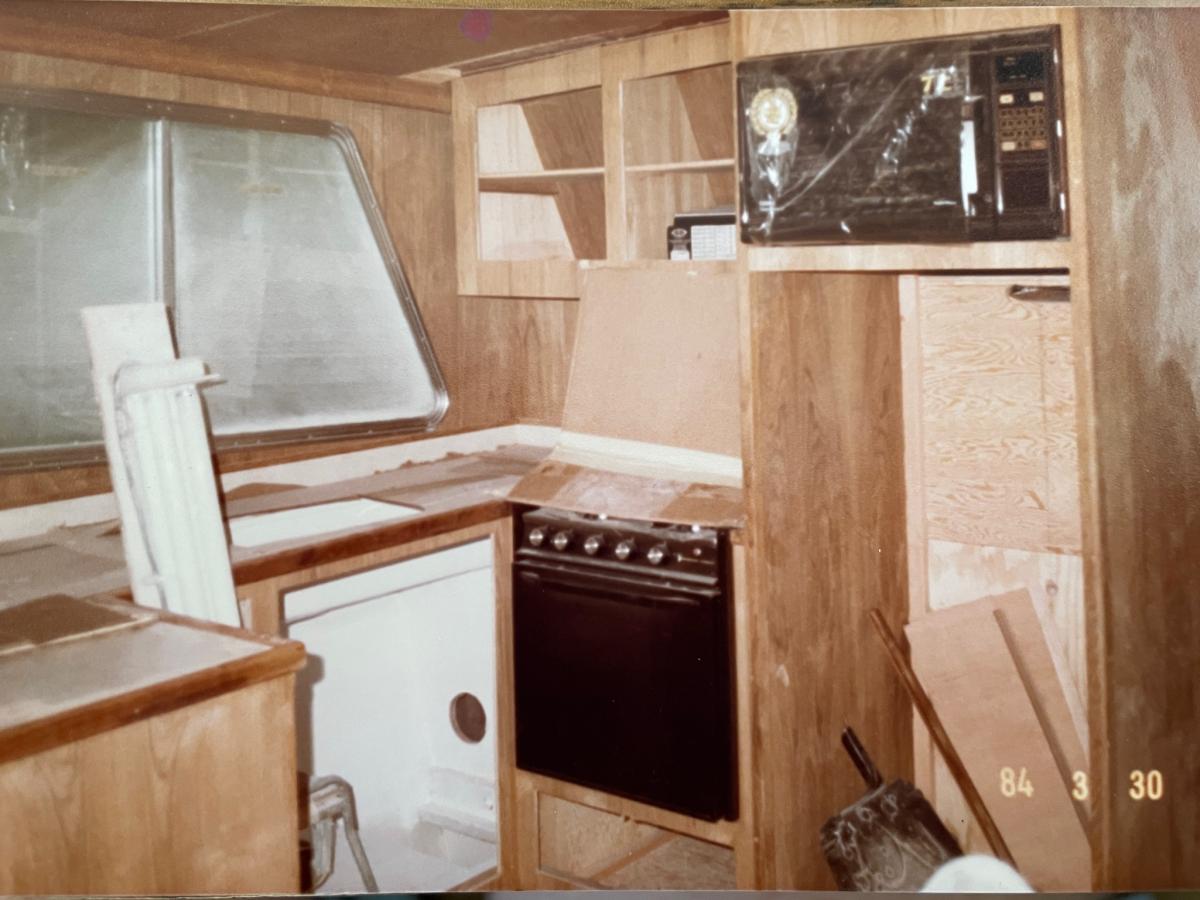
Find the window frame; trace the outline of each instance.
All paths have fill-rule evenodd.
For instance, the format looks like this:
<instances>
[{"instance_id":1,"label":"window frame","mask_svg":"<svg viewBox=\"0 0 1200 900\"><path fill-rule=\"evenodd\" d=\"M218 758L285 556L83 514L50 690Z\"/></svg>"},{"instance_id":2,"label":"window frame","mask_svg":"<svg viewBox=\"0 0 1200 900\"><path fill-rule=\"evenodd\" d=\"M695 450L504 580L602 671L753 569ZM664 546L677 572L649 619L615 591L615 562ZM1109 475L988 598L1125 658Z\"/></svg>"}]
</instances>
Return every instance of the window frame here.
<instances>
[{"instance_id":1,"label":"window frame","mask_svg":"<svg viewBox=\"0 0 1200 900\"><path fill-rule=\"evenodd\" d=\"M117 117L144 119L157 124L157 164L154 175L159 194L154 221L161 257L156 261L162 301L173 318L175 308L174 233L170 129L173 121L307 135L331 139L342 155L372 234L434 390L435 408L429 416L310 428L263 431L210 437L217 451L408 434L431 431L443 420L451 404L446 384L405 272L370 182L358 144L350 128L338 122L93 92L0 85L0 105L31 106L68 112L89 112ZM103 438L93 442L0 451L0 473L68 468L105 462Z\"/></svg>"}]
</instances>

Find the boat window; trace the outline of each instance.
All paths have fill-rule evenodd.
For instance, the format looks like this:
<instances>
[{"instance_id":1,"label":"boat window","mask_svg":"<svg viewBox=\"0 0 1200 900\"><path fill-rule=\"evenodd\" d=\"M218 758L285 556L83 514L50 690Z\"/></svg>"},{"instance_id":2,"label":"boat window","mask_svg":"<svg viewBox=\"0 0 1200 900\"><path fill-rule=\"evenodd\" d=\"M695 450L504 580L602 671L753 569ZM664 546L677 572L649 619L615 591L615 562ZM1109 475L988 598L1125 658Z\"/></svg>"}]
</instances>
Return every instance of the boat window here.
<instances>
[{"instance_id":1,"label":"boat window","mask_svg":"<svg viewBox=\"0 0 1200 900\"><path fill-rule=\"evenodd\" d=\"M0 91L0 468L55 466L104 457L79 309L102 303L160 302L170 305L179 355L202 357L225 381L203 392L218 447L313 439L330 436L423 430L437 423L447 407L445 388L411 293L348 130L334 124L69 92Z\"/></svg>"}]
</instances>

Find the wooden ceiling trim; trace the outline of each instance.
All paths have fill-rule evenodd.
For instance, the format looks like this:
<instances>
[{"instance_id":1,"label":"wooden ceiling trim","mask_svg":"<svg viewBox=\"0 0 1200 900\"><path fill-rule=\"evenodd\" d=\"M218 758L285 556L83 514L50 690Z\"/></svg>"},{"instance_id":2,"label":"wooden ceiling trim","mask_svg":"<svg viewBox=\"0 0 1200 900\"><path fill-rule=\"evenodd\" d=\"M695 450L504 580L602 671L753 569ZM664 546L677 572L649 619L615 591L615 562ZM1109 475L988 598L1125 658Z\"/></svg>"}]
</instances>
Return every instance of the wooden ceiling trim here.
<instances>
[{"instance_id":1,"label":"wooden ceiling trim","mask_svg":"<svg viewBox=\"0 0 1200 900\"><path fill-rule=\"evenodd\" d=\"M109 64L173 74L235 82L295 92L447 113L451 110L449 86L426 81L365 75L296 63L260 60L190 48L186 45L157 39L126 36L91 28L50 23L0 12L0 50Z\"/></svg>"}]
</instances>

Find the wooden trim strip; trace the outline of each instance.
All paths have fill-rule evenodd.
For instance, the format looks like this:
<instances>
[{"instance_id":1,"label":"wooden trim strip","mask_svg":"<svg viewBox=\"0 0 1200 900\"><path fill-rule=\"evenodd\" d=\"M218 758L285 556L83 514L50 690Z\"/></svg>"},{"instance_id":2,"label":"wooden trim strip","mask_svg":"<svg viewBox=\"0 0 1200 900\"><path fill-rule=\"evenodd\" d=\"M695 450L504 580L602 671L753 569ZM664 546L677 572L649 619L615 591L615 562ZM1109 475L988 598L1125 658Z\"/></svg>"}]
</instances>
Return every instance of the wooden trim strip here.
<instances>
[{"instance_id":1,"label":"wooden trim strip","mask_svg":"<svg viewBox=\"0 0 1200 900\"><path fill-rule=\"evenodd\" d=\"M450 113L450 91L448 85L391 77L373 76L284 61L265 61L144 37L116 35L98 29L26 19L18 15L0 13L0 50L79 60L187 76L215 79L303 93L445 113Z\"/></svg>"},{"instance_id":2,"label":"wooden trim strip","mask_svg":"<svg viewBox=\"0 0 1200 900\"><path fill-rule=\"evenodd\" d=\"M0 733L0 764L198 703L247 686L294 673L305 664L306 654L302 643L287 640L255 654L78 707L41 719L19 725ZM182 617L167 615L163 619L194 627L195 623ZM234 636L244 640L254 640L250 635L235 629L230 629Z\"/></svg>"}]
</instances>

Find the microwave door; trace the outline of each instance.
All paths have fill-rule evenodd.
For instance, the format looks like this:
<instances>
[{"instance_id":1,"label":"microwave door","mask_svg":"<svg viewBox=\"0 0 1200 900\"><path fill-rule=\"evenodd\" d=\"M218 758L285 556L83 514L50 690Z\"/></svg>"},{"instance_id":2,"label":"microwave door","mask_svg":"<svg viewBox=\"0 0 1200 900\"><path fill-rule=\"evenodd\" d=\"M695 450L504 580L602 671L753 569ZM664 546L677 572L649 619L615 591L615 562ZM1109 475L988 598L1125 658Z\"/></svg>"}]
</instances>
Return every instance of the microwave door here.
<instances>
[{"instance_id":1,"label":"microwave door","mask_svg":"<svg viewBox=\"0 0 1200 900\"><path fill-rule=\"evenodd\" d=\"M742 142L750 167L744 174L743 232L749 240L762 243L899 240L966 240L969 198L976 193L986 160L978 156L982 126L968 100L971 82L969 45L963 41L942 40L855 48L776 58L741 70L739 96L744 110ZM773 121L766 115L755 117L755 100L776 98L793 96L796 108L795 125L776 136L759 123Z\"/></svg>"}]
</instances>

